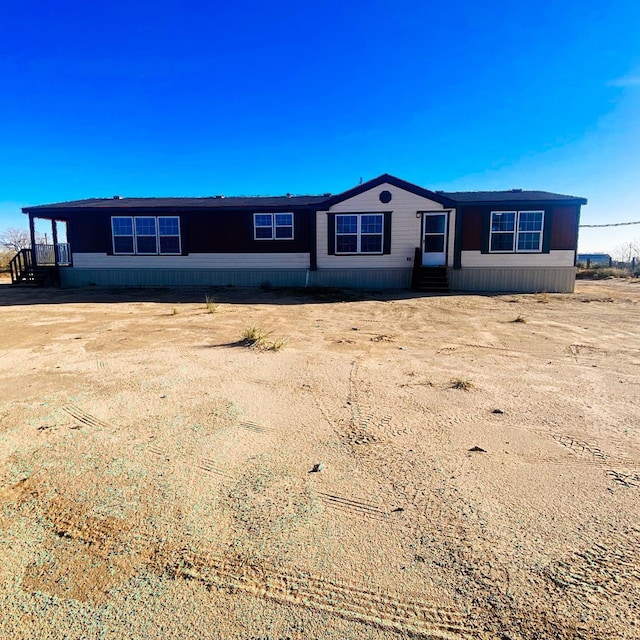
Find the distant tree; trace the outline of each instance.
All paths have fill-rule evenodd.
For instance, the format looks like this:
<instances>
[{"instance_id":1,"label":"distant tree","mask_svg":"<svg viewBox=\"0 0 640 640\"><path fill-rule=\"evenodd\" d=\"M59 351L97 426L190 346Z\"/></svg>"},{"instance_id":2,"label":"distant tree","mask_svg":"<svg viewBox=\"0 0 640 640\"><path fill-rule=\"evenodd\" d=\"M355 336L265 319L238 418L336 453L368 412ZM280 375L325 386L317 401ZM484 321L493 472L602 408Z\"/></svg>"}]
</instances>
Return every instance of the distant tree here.
<instances>
[{"instance_id":1,"label":"distant tree","mask_svg":"<svg viewBox=\"0 0 640 640\"><path fill-rule=\"evenodd\" d=\"M7 250L18 252L23 249L30 247L30 236L28 231L16 228L9 228L0 234L0 246Z\"/></svg>"},{"instance_id":2,"label":"distant tree","mask_svg":"<svg viewBox=\"0 0 640 640\"><path fill-rule=\"evenodd\" d=\"M630 264L635 257L636 263L640 258L640 241L634 239L623 243L614 248L612 255L615 261L622 263Z\"/></svg>"}]
</instances>

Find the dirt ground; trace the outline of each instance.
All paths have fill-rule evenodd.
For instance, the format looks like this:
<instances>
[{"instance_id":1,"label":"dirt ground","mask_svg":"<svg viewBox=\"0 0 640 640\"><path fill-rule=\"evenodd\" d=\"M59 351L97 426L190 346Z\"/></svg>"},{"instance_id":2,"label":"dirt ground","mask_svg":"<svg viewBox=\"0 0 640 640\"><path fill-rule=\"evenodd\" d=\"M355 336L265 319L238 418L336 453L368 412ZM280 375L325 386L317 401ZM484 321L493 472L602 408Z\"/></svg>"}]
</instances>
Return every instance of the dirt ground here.
<instances>
[{"instance_id":1,"label":"dirt ground","mask_svg":"<svg viewBox=\"0 0 640 640\"><path fill-rule=\"evenodd\" d=\"M0 285L0 359L5 382L0 387L0 639L220 638L249 640L447 638L640 638L640 283L627 281L578 282L575 294L423 296L407 292L361 294L317 291L211 290L26 290ZM279 349L248 348L240 340L248 327L262 328Z\"/></svg>"}]
</instances>

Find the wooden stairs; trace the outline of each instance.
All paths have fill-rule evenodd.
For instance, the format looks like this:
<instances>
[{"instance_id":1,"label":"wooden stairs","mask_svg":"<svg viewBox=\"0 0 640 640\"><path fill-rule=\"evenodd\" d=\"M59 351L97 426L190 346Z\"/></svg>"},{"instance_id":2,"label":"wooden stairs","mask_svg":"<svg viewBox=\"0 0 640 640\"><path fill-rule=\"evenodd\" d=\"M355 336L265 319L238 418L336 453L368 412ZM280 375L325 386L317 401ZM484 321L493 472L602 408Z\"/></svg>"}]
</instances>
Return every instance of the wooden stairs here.
<instances>
[{"instance_id":1,"label":"wooden stairs","mask_svg":"<svg viewBox=\"0 0 640 640\"><path fill-rule=\"evenodd\" d=\"M56 286L60 284L59 270L57 266L53 265L49 265L43 266L34 264L32 250L30 249L21 249L11 260L9 264L12 286L31 287Z\"/></svg>"},{"instance_id":2,"label":"wooden stairs","mask_svg":"<svg viewBox=\"0 0 640 640\"><path fill-rule=\"evenodd\" d=\"M441 293L445 293L449 292L449 287L446 266L429 267L425 266L414 267L412 282L412 288L417 291L424 292Z\"/></svg>"}]
</instances>

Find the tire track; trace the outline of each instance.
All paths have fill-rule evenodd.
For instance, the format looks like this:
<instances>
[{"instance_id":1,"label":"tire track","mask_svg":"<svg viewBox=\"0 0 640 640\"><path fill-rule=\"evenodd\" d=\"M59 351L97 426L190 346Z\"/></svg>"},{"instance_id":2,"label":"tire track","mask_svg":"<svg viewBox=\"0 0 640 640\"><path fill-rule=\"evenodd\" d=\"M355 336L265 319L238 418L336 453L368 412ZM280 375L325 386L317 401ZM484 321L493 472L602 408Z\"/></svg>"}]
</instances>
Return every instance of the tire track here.
<instances>
[{"instance_id":1,"label":"tire track","mask_svg":"<svg viewBox=\"0 0 640 640\"><path fill-rule=\"evenodd\" d=\"M86 412L75 405L70 404L62 407L62 410L69 415L82 424L86 426L102 429L108 429L109 425L103 421Z\"/></svg>"},{"instance_id":2,"label":"tire track","mask_svg":"<svg viewBox=\"0 0 640 640\"><path fill-rule=\"evenodd\" d=\"M198 457L182 460L175 458L170 450L160 447L152 443L147 448L150 453L159 458L162 463L168 463L172 462L189 467L189 468L201 470L213 475L228 479L233 479L233 476L227 473L223 468L219 466L216 460L204 457Z\"/></svg>"},{"instance_id":3,"label":"tire track","mask_svg":"<svg viewBox=\"0 0 640 640\"><path fill-rule=\"evenodd\" d=\"M611 469L605 470L605 475L613 480L617 484L626 488L640 488L640 472L636 470L628 471L618 471Z\"/></svg>"},{"instance_id":4,"label":"tire track","mask_svg":"<svg viewBox=\"0 0 640 640\"><path fill-rule=\"evenodd\" d=\"M579 357L584 359L597 357L600 356L606 356L610 353L608 351L591 345L579 344L572 344L567 347L568 353L573 357L576 363L580 363Z\"/></svg>"},{"instance_id":5,"label":"tire track","mask_svg":"<svg viewBox=\"0 0 640 640\"><path fill-rule=\"evenodd\" d=\"M127 557L130 568L145 567L161 576L167 576L174 580L195 580L209 590L220 589L230 592L240 591L252 596L323 612L377 628L393 630L404 635L414 634L418 637L442 640L461 640L476 637L472 628L466 625L466 615L451 607L437 607L421 599L405 598L384 592L367 589L361 584L322 577L305 572L285 572L247 560L239 556L222 556L199 545L197 551L187 546L182 547L141 533L133 545L127 534L137 525L131 521L113 517L94 517L77 503L62 496L55 496L43 509L43 515L51 525L52 533L72 545L78 545L97 559L108 559L114 556ZM13 490L22 501L38 489L26 481Z\"/></svg>"},{"instance_id":6,"label":"tire track","mask_svg":"<svg viewBox=\"0 0 640 640\"><path fill-rule=\"evenodd\" d=\"M593 444L569 435L557 434L552 433L551 436L558 444L570 449L578 455L589 455L603 462L609 458L610 456L602 451L600 448Z\"/></svg>"},{"instance_id":7,"label":"tire track","mask_svg":"<svg viewBox=\"0 0 640 640\"><path fill-rule=\"evenodd\" d=\"M551 433L551 438L562 446L570 450L580 458L582 463L590 459L597 464L611 463L615 462L621 465L634 465L633 461L623 456L618 456L612 455L604 451L594 443L565 434Z\"/></svg>"},{"instance_id":8,"label":"tire track","mask_svg":"<svg viewBox=\"0 0 640 640\"><path fill-rule=\"evenodd\" d=\"M205 458L199 458L196 462L196 466L200 469L204 470L208 473L214 474L228 479L233 479L233 476L226 473L218 466L217 467L216 461Z\"/></svg>"},{"instance_id":9,"label":"tire track","mask_svg":"<svg viewBox=\"0 0 640 640\"><path fill-rule=\"evenodd\" d=\"M526 463L533 464L545 464L567 466L568 458L560 455L556 456L546 455L526 454L515 454ZM569 460L574 464L578 464L583 467L593 466L594 467L602 468L603 462L598 460L585 457L571 457Z\"/></svg>"},{"instance_id":10,"label":"tire track","mask_svg":"<svg viewBox=\"0 0 640 640\"><path fill-rule=\"evenodd\" d=\"M192 350L182 346L176 346L175 349L176 353L182 358L192 363L197 363L197 359L194 354Z\"/></svg>"},{"instance_id":11,"label":"tire track","mask_svg":"<svg viewBox=\"0 0 640 640\"><path fill-rule=\"evenodd\" d=\"M381 418L371 409L363 407L362 396L367 394L360 389L359 372L360 363L358 359L353 362L349 377L349 385L347 403L351 409L350 423L348 436L349 442L353 445L358 445L378 442L384 439L379 433L390 427L393 416L388 414Z\"/></svg>"},{"instance_id":12,"label":"tire track","mask_svg":"<svg viewBox=\"0 0 640 640\"><path fill-rule=\"evenodd\" d=\"M270 430L258 424L253 422L248 421L246 422L242 422L238 423L238 427L255 433L266 433Z\"/></svg>"},{"instance_id":13,"label":"tire track","mask_svg":"<svg viewBox=\"0 0 640 640\"><path fill-rule=\"evenodd\" d=\"M321 611L378 628L389 629L405 634L412 633L419 637L447 640L459 640L476 636L465 624L465 617L454 609L446 607L435 607L424 601L399 598L386 593L367 590L354 583L330 580L307 574L283 573L255 564L244 563L240 560L230 561L221 557L200 555L185 548L166 567L173 579L193 579L207 587L246 592L254 596Z\"/></svg>"},{"instance_id":14,"label":"tire track","mask_svg":"<svg viewBox=\"0 0 640 640\"><path fill-rule=\"evenodd\" d=\"M637 591L640 584L640 528L631 529L605 538L586 549L572 552L568 559L559 561L547 570L547 577L560 588L573 590L587 596L594 594L604 594L609 597L624 596ZM585 604L590 603L587 597Z\"/></svg>"},{"instance_id":15,"label":"tire track","mask_svg":"<svg viewBox=\"0 0 640 640\"><path fill-rule=\"evenodd\" d=\"M385 520L390 516L387 512L375 505L360 499L354 499L332 494L322 492L318 492L318 496L322 503L329 508L336 509L351 515L355 515L381 520Z\"/></svg>"},{"instance_id":16,"label":"tire track","mask_svg":"<svg viewBox=\"0 0 640 640\"><path fill-rule=\"evenodd\" d=\"M176 346L175 350L179 357L185 360L190 364L194 364L201 368L213 373L220 374L219 370L212 366L204 359L197 354L194 347L189 348L182 346Z\"/></svg>"}]
</instances>

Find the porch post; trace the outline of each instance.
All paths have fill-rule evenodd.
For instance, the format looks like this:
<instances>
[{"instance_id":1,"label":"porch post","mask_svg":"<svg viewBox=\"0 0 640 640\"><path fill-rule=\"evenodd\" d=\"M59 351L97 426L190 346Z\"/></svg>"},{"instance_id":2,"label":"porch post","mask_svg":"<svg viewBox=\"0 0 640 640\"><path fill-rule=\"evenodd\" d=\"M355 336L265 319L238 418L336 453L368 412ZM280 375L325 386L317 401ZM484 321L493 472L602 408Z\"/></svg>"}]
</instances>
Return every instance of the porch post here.
<instances>
[{"instance_id":1,"label":"porch post","mask_svg":"<svg viewBox=\"0 0 640 640\"><path fill-rule=\"evenodd\" d=\"M37 257L35 237L34 216L30 211L29 213L29 220L30 236L32 259L33 265L37 267Z\"/></svg>"},{"instance_id":2,"label":"porch post","mask_svg":"<svg viewBox=\"0 0 640 640\"><path fill-rule=\"evenodd\" d=\"M57 222L54 218L51 222L52 230L52 239L54 247L54 263L56 267L59 265L58 252L58 247L57 226Z\"/></svg>"}]
</instances>

